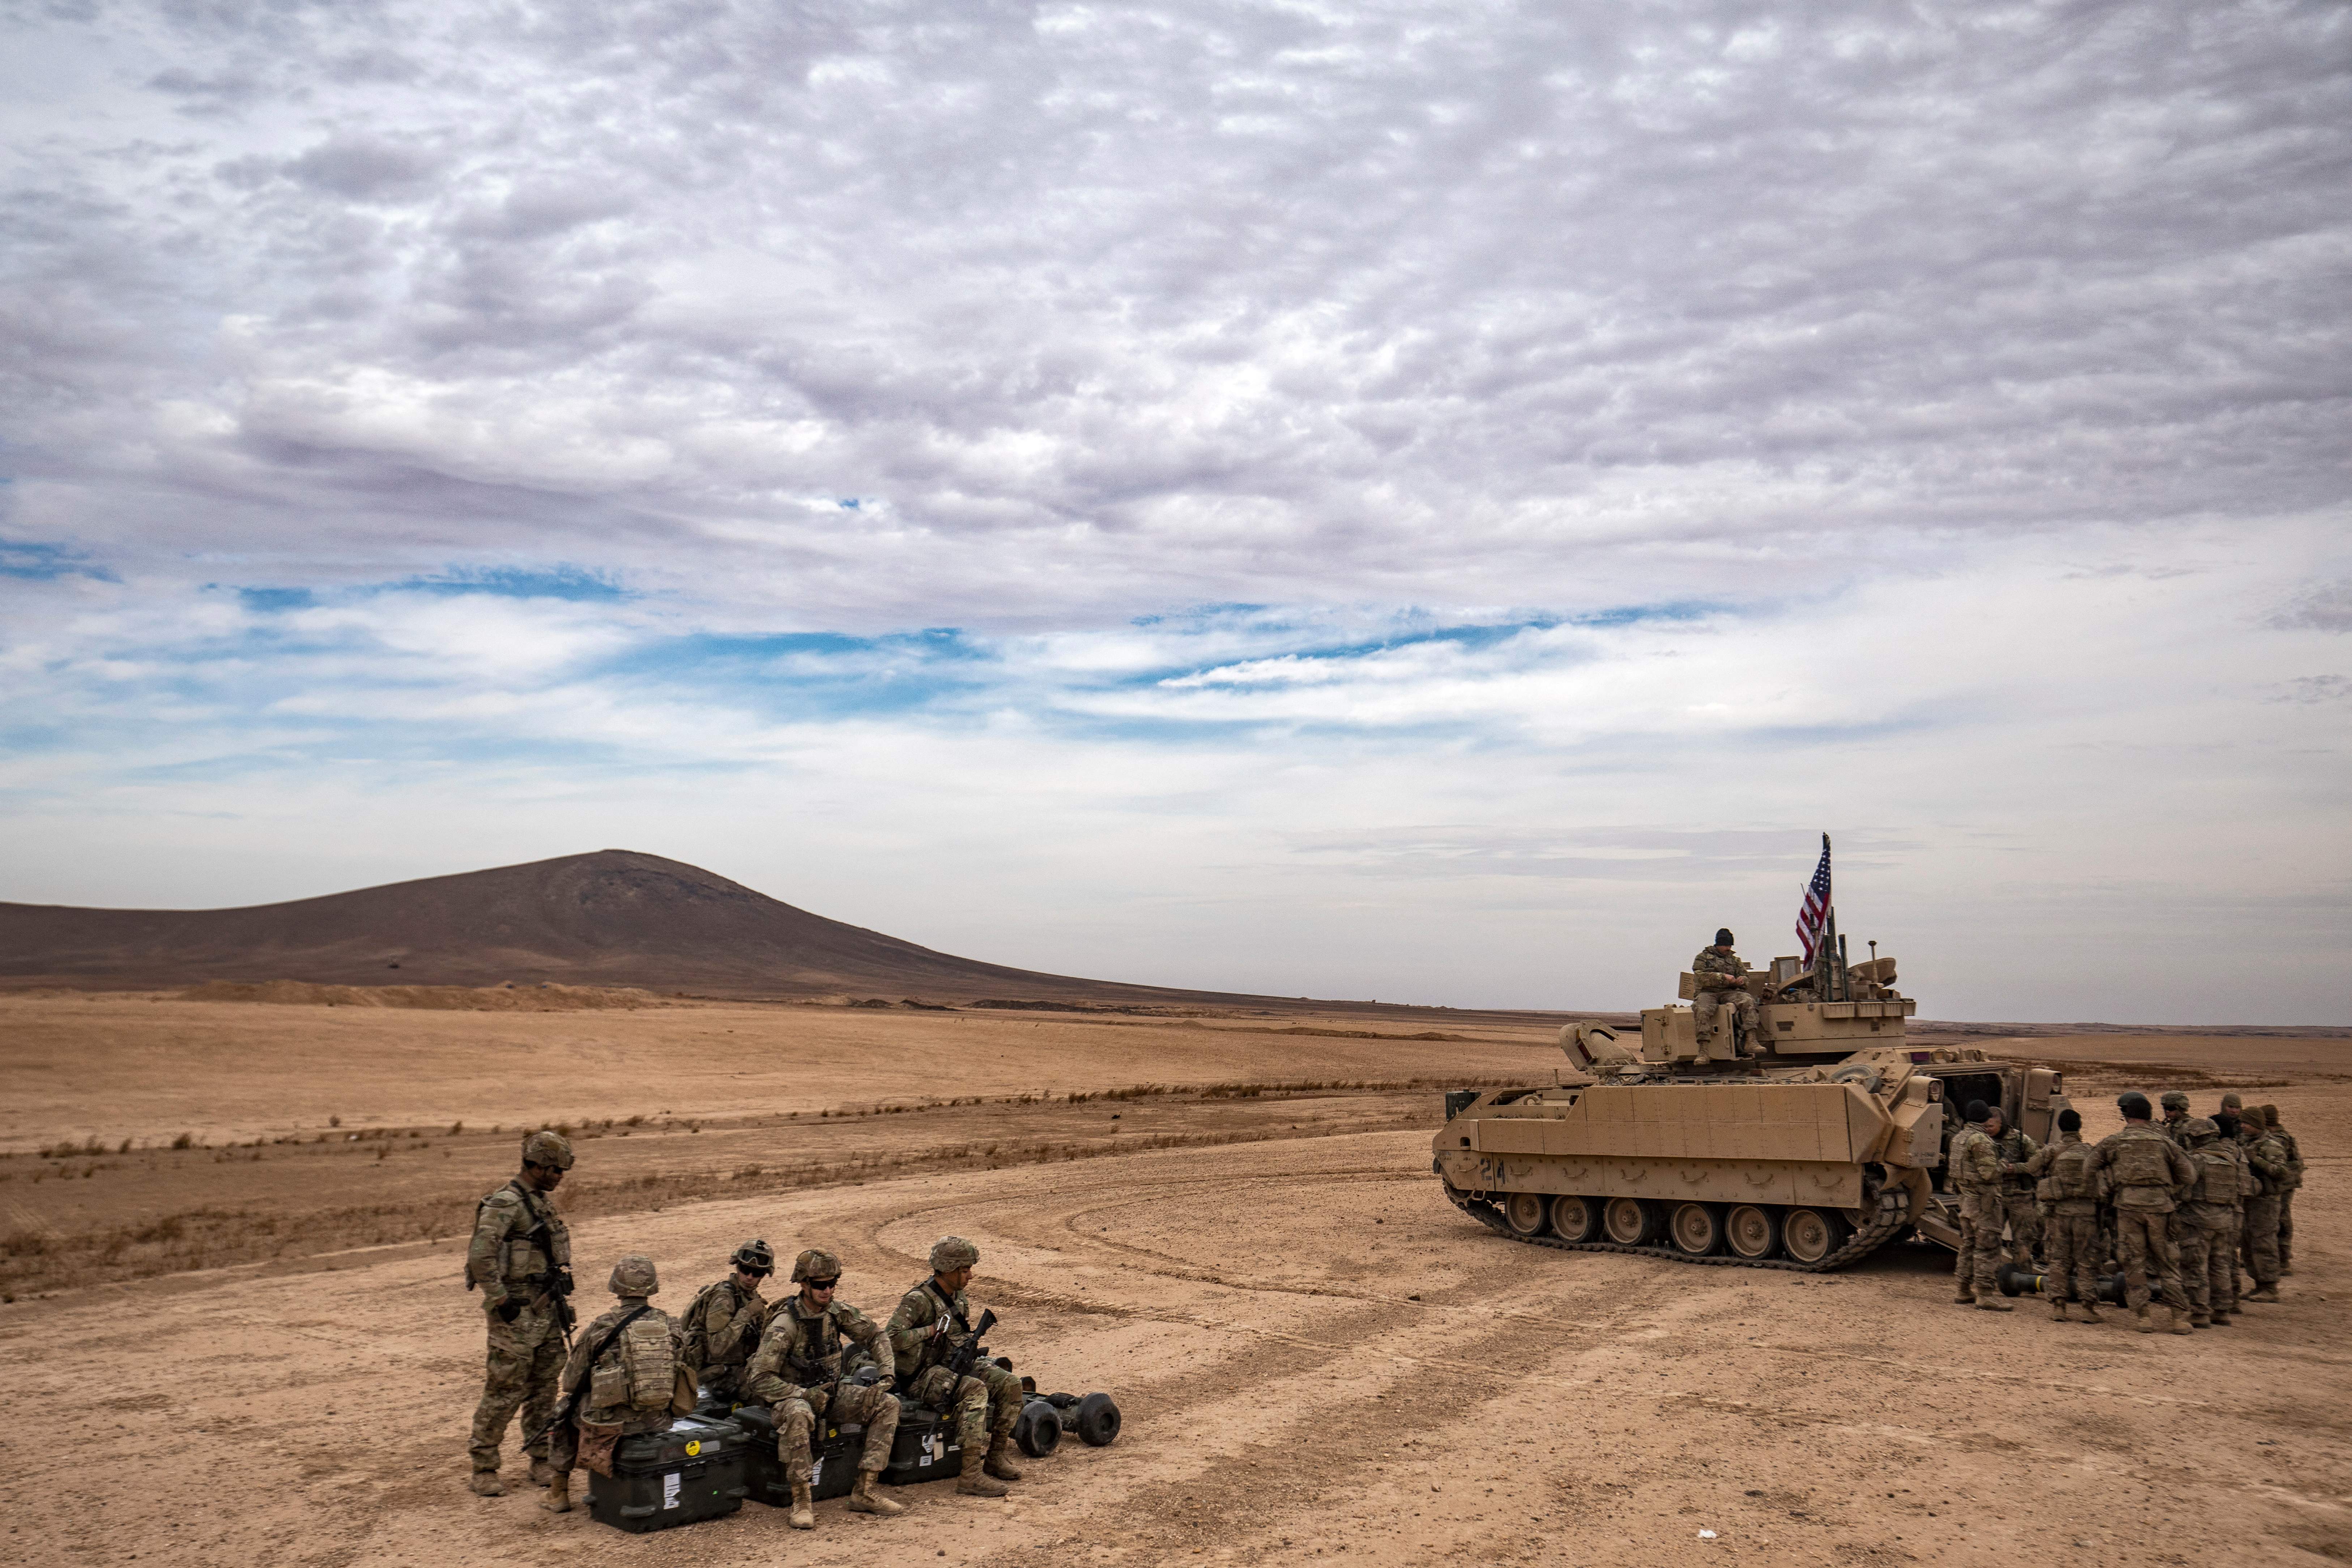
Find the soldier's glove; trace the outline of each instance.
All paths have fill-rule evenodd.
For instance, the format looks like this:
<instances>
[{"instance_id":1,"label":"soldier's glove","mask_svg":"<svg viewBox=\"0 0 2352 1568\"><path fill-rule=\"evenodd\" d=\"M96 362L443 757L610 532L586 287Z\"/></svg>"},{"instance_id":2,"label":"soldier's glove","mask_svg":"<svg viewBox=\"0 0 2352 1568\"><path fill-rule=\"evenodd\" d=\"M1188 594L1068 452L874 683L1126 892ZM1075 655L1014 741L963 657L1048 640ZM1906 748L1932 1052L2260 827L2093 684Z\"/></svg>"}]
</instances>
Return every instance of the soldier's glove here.
<instances>
[{"instance_id":1,"label":"soldier's glove","mask_svg":"<svg viewBox=\"0 0 2352 1568\"><path fill-rule=\"evenodd\" d=\"M493 1310L502 1322L511 1324L520 1314L523 1304L520 1300L509 1298Z\"/></svg>"}]
</instances>

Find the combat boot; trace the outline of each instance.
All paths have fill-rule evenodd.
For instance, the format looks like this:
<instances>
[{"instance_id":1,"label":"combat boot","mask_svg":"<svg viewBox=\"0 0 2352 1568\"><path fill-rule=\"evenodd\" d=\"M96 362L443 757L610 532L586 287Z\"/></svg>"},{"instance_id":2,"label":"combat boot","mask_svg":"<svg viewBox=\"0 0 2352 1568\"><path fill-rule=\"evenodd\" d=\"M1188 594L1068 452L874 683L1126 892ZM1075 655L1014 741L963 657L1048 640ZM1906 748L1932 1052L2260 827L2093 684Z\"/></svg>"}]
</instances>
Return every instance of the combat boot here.
<instances>
[{"instance_id":1,"label":"combat boot","mask_svg":"<svg viewBox=\"0 0 2352 1568\"><path fill-rule=\"evenodd\" d=\"M2226 1310L2218 1309L2210 1312L2209 1321L2200 1326L2216 1328L2231 1326L2229 1314Z\"/></svg>"},{"instance_id":2,"label":"combat boot","mask_svg":"<svg viewBox=\"0 0 2352 1568\"><path fill-rule=\"evenodd\" d=\"M1996 1294L1979 1295L1975 1303L1977 1310L1983 1310L2006 1312L2014 1310L2014 1306Z\"/></svg>"},{"instance_id":3,"label":"combat boot","mask_svg":"<svg viewBox=\"0 0 2352 1568\"><path fill-rule=\"evenodd\" d=\"M530 1461L530 1479L535 1484L543 1486L551 1483L557 1473L548 1460L542 1457L533 1457Z\"/></svg>"},{"instance_id":4,"label":"combat boot","mask_svg":"<svg viewBox=\"0 0 2352 1568\"><path fill-rule=\"evenodd\" d=\"M2156 1331L2147 1306L2133 1309L2135 1326L2139 1332L2151 1333Z\"/></svg>"},{"instance_id":5,"label":"combat boot","mask_svg":"<svg viewBox=\"0 0 2352 1568\"><path fill-rule=\"evenodd\" d=\"M2075 1304L2080 1306L2085 1322L2101 1325L2105 1321L2097 1310L2095 1302L2085 1300Z\"/></svg>"},{"instance_id":6,"label":"combat boot","mask_svg":"<svg viewBox=\"0 0 2352 1568\"><path fill-rule=\"evenodd\" d=\"M2169 1322L2169 1332L2178 1335L2190 1335L2193 1331L2189 1315L2183 1309L2168 1308Z\"/></svg>"},{"instance_id":7,"label":"combat boot","mask_svg":"<svg viewBox=\"0 0 2352 1568\"><path fill-rule=\"evenodd\" d=\"M1014 1481L1022 1479L1022 1471L1011 1462L1012 1442L1007 1435L1000 1433L992 1436L986 1456L983 1467L985 1473L1001 1480Z\"/></svg>"},{"instance_id":8,"label":"combat boot","mask_svg":"<svg viewBox=\"0 0 2352 1568\"><path fill-rule=\"evenodd\" d=\"M2063 1298L2052 1303L2052 1315L2053 1321L2063 1322L2070 1321L2068 1301Z\"/></svg>"},{"instance_id":9,"label":"combat boot","mask_svg":"<svg viewBox=\"0 0 2352 1568\"><path fill-rule=\"evenodd\" d=\"M963 1447L961 1467L957 1489L961 1494L995 1498L1009 1496L1011 1488L985 1474L986 1453L976 1444L968 1444Z\"/></svg>"},{"instance_id":10,"label":"combat boot","mask_svg":"<svg viewBox=\"0 0 2352 1568\"><path fill-rule=\"evenodd\" d=\"M1973 1291L1963 1285L1957 1289L1953 1300L1955 1304L1972 1305L1976 1303L1977 1298Z\"/></svg>"},{"instance_id":11,"label":"combat boot","mask_svg":"<svg viewBox=\"0 0 2352 1568\"><path fill-rule=\"evenodd\" d=\"M879 1470L861 1470L846 1503L847 1511L873 1514L885 1517L900 1515L907 1511L905 1506L879 1493L876 1489L880 1474Z\"/></svg>"},{"instance_id":12,"label":"combat boot","mask_svg":"<svg viewBox=\"0 0 2352 1568\"><path fill-rule=\"evenodd\" d=\"M806 1480L796 1480L791 1482L791 1509L787 1521L790 1528L800 1530L814 1530L815 1523L810 1485Z\"/></svg>"},{"instance_id":13,"label":"combat boot","mask_svg":"<svg viewBox=\"0 0 2352 1568\"><path fill-rule=\"evenodd\" d=\"M2273 1282L2263 1284L2242 1299L2249 1301L2270 1303L2277 1303L2280 1300L2277 1284Z\"/></svg>"},{"instance_id":14,"label":"combat boot","mask_svg":"<svg viewBox=\"0 0 2352 1568\"><path fill-rule=\"evenodd\" d=\"M2192 1311L2189 1321L2191 1329L2209 1328L2213 1326L2212 1319L2209 1313Z\"/></svg>"},{"instance_id":15,"label":"combat boot","mask_svg":"<svg viewBox=\"0 0 2352 1568\"><path fill-rule=\"evenodd\" d=\"M569 1495L570 1472L560 1472L555 1474L539 1505L551 1512L559 1513L571 1510L572 1506Z\"/></svg>"},{"instance_id":16,"label":"combat boot","mask_svg":"<svg viewBox=\"0 0 2352 1568\"><path fill-rule=\"evenodd\" d=\"M503 1496L505 1490L500 1480L499 1472L493 1469L477 1469L472 1472L468 1489L475 1495L487 1498Z\"/></svg>"}]
</instances>

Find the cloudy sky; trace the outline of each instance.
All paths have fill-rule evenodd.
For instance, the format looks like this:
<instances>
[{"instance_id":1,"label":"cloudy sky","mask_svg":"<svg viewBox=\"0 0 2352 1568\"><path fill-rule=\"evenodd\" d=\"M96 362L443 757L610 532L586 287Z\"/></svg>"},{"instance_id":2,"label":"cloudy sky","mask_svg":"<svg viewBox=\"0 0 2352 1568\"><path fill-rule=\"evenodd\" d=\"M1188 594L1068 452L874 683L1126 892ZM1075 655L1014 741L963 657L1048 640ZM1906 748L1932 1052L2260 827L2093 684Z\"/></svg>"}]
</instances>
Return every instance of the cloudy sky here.
<instances>
[{"instance_id":1,"label":"cloudy sky","mask_svg":"<svg viewBox=\"0 0 2352 1568\"><path fill-rule=\"evenodd\" d=\"M1843 923L1896 953L1930 1016L2343 1024L2352 937L2352 14L2340 5L1160 4L346 4L59 0L0 5L0 732L5 899L181 908L261 901L611 846L690 859L807 908L979 958L1116 979L1393 1000L1570 1007L1654 1005L1719 921L1778 953L1822 830L1837 836Z\"/></svg>"}]
</instances>

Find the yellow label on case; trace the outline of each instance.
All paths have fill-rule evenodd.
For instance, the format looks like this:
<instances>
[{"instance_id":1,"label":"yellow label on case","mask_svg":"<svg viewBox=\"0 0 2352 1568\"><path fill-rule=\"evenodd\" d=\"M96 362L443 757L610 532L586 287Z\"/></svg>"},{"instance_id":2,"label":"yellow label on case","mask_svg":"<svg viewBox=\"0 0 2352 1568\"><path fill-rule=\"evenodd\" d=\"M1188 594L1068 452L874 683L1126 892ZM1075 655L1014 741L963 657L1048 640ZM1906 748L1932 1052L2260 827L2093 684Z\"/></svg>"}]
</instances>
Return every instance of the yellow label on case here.
<instances>
[{"instance_id":1,"label":"yellow label on case","mask_svg":"<svg viewBox=\"0 0 2352 1568\"><path fill-rule=\"evenodd\" d=\"M697 1457L700 1451L701 1444L699 1440L689 1440L685 1447L685 1451L688 1457Z\"/></svg>"}]
</instances>

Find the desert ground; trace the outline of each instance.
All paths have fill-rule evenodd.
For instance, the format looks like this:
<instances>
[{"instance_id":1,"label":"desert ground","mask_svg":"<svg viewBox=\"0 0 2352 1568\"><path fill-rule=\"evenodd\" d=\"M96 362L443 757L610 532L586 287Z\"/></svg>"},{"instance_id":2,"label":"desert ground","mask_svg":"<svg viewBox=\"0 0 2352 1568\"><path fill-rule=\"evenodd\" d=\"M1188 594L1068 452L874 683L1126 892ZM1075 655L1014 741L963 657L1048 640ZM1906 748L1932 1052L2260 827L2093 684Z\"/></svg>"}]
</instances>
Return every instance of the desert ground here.
<instances>
[{"instance_id":1,"label":"desert ground","mask_svg":"<svg viewBox=\"0 0 2352 1568\"><path fill-rule=\"evenodd\" d=\"M2352 1353L2343 1347L2352 1039L2098 1033L1968 1043L2064 1066L2093 1136L2112 1129L2117 1089L2186 1087L2201 1110L2233 1083L2280 1105L2312 1162L2284 1300L2227 1330L2179 1339L1950 1306L1948 1254L1906 1244L1825 1278L1548 1251L1496 1238L1451 1209L1426 1172L1441 1085L1543 1080L1562 1063L1543 1025L1467 1014L1422 1019L1031 1016L690 1003L593 1012L425 1012L59 994L0 998L0 1207L5 1207L0 1479L10 1561L340 1563L586 1562L1345 1563L2288 1563L2352 1558ZM727 1520L637 1538L539 1510L512 1462L507 1498L470 1497L463 1449L481 1361L480 1313L458 1279L472 1201L509 1174L520 1128L571 1125L580 1163L563 1190L588 1312L614 1255L650 1252L677 1307L747 1235L842 1252L847 1299L886 1312L938 1234L966 1234L984 1250L973 1296L1004 1318L992 1345L1051 1388L1112 1391L1128 1417L1118 1444L1035 1461L1008 1503L907 1488L908 1517L877 1521L824 1503L813 1535L757 1504Z\"/></svg>"}]
</instances>

